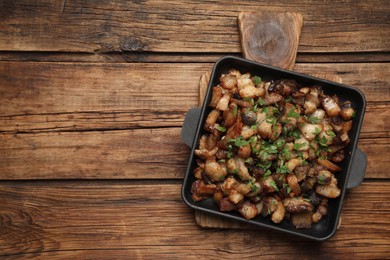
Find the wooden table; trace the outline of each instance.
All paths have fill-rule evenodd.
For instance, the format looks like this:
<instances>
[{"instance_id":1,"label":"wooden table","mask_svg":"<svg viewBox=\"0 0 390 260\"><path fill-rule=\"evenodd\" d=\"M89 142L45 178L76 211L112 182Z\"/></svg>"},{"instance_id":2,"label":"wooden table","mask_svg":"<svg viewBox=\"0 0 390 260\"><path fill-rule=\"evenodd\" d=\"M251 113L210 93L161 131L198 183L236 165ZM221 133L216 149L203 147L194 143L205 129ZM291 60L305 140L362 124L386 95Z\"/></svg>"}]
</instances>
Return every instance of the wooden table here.
<instances>
[{"instance_id":1,"label":"wooden table","mask_svg":"<svg viewBox=\"0 0 390 260\"><path fill-rule=\"evenodd\" d=\"M273 1L258 3L254 1L141 1L0 1L0 258L35 257L53 259L68 259L72 257L85 259L108 258L143 259L161 257L171 259L198 258L253 258L263 256L267 258L332 258L337 259L390 258L390 165L389 161L390 55L390 9L387 1L333 3L318 1ZM362 185L348 192L342 212L342 224L334 237L324 243L317 243L266 230L201 229L194 221L194 212L181 201L180 190L190 150L180 141L181 126L187 110L197 105L199 77L210 69L218 58L227 54L241 56L237 22L238 12L255 10L292 11L302 13L304 20L295 70L304 73L337 73L345 84L354 86L366 93L367 111L358 146L369 156L366 176Z\"/></svg>"}]
</instances>

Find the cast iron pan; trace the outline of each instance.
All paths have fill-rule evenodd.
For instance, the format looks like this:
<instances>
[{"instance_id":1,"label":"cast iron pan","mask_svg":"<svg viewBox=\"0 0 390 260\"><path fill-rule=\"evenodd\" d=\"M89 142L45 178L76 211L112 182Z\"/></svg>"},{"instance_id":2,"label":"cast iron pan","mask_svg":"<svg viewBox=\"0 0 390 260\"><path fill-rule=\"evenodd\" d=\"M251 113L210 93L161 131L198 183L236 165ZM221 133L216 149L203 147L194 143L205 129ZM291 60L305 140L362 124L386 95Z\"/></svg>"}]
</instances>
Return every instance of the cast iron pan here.
<instances>
[{"instance_id":1,"label":"cast iron pan","mask_svg":"<svg viewBox=\"0 0 390 260\"><path fill-rule=\"evenodd\" d=\"M214 66L204 103L202 108L194 108L189 110L184 121L182 131L182 141L191 148L189 160L182 188L182 197L185 203L192 208L230 219L233 219L259 226L269 228L294 235L319 241L329 239L336 231L346 190L356 187L361 184L364 178L367 162L367 158L365 154L357 148L357 144L364 116L366 103L363 93L357 89L340 84L286 70L231 56L228 56L218 60ZM220 75L226 73L232 68L238 69L242 74L248 72L254 75L260 76L263 80L268 81L272 79L294 79L299 83L306 86L315 85L320 85L326 94L330 95L337 94L341 102L347 100L351 101L356 112L353 122L353 125L349 135L351 141L345 152L345 160L338 165L344 170L334 175L338 180L338 185L341 190L341 194L338 198L329 200L328 213L319 223L313 224L312 229L296 229L292 224L285 221L279 224L274 223L267 217L258 216L248 221L242 217L239 213L233 212L220 212L218 207L212 198L207 199L199 202L194 202L191 197L191 186L195 178L192 173L196 166L196 157L194 153L200 137L204 132L203 128L204 122L211 109L208 105L210 101L212 87L218 84Z\"/></svg>"}]
</instances>

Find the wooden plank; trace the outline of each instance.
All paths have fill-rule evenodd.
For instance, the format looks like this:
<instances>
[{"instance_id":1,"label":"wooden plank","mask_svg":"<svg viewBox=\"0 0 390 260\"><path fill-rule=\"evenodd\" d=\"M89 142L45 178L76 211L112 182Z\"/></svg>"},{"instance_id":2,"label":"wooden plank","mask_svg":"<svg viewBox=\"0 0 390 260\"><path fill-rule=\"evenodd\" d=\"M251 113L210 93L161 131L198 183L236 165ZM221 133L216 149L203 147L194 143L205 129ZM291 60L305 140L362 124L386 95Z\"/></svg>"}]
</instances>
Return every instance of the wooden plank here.
<instances>
[{"instance_id":1,"label":"wooden plank","mask_svg":"<svg viewBox=\"0 0 390 260\"><path fill-rule=\"evenodd\" d=\"M222 258L227 259L267 257L276 258L286 254L293 258L305 256L309 258L321 257L328 258L386 258L390 252L390 218L387 201L390 194L390 182L364 182L361 186L347 193L342 213L343 224L332 239L319 244L264 229L256 230L216 230L210 231L201 229L195 224L192 211L180 199L180 184L132 184L125 181L116 183L103 181L90 183L82 182L0 182L0 192L2 228L0 234L0 257L23 257L31 256L54 259L85 256L89 258L98 257L113 258L125 255L129 258L146 258L159 256L178 259L191 258Z\"/></svg>"},{"instance_id":2,"label":"wooden plank","mask_svg":"<svg viewBox=\"0 0 390 260\"><path fill-rule=\"evenodd\" d=\"M21 1L1 1L0 6L1 27L0 34L0 50L9 51L60 51L83 52L133 51L182 52L241 52L236 20L239 12L262 10L276 12L288 11L301 13L305 20L299 52L331 52L390 51L390 29L388 21L389 6L387 1L381 0L357 3L352 0L332 3L331 7L323 1L269 2L260 3L247 0L238 4L221 0L209 2L189 1L172 1L168 3L159 1L121 1L111 2L50 1L44 0L32 1L25 0Z\"/></svg>"},{"instance_id":3,"label":"wooden plank","mask_svg":"<svg viewBox=\"0 0 390 260\"><path fill-rule=\"evenodd\" d=\"M356 53L350 52L352 53L298 53L296 60L297 63L314 63L318 62L319 63L323 62L332 63L344 63L359 62L363 63L380 62L390 62L390 53L379 52L367 53L364 52L360 53Z\"/></svg>"},{"instance_id":4,"label":"wooden plank","mask_svg":"<svg viewBox=\"0 0 390 260\"><path fill-rule=\"evenodd\" d=\"M0 179L102 179L179 179L183 178L190 150L181 142L180 135L181 128L156 129L142 129L118 131L58 132L27 134L0 134ZM389 168L390 164L388 157L390 150L389 138L374 138L372 139L361 139L358 146L367 154L369 163L367 167L366 178L390 178Z\"/></svg>"},{"instance_id":5,"label":"wooden plank","mask_svg":"<svg viewBox=\"0 0 390 260\"><path fill-rule=\"evenodd\" d=\"M4 133L60 132L67 131L121 130L154 127L181 127L183 123L184 117L186 112L174 111L155 112L146 110L142 112L71 112L48 114L18 115L12 116L0 116L0 131ZM390 118L387 113L390 111L390 104L386 104L368 103L361 133L359 138L373 138L390 137Z\"/></svg>"},{"instance_id":6,"label":"wooden plank","mask_svg":"<svg viewBox=\"0 0 390 260\"><path fill-rule=\"evenodd\" d=\"M68 132L32 134L0 134L0 179L124 179L128 178L143 179L171 178L175 179L183 177L188 158L189 150L181 141L179 128L166 128L162 129L144 129L124 131L94 132Z\"/></svg>"},{"instance_id":7,"label":"wooden plank","mask_svg":"<svg viewBox=\"0 0 390 260\"><path fill-rule=\"evenodd\" d=\"M181 126L184 115L189 108L197 106L198 98L197 84L202 73L209 71L213 64L192 64L184 63L162 64L158 63L114 64L76 63L0 62L0 121L0 132L6 132L61 131L117 129L124 129L142 127L158 127ZM368 102L364 133L371 133L379 132L379 136L386 136L388 131L388 118L386 114L389 105L390 95L390 86L387 81L387 76L390 71L390 64L377 63L363 64L359 63L339 64L297 64L296 68L300 71L306 73L336 73L342 77L345 84L355 86L365 92Z\"/></svg>"},{"instance_id":8,"label":"wooden plank","mask_svg":"<svg viewBox=\"0 0 390 260\"><path fill-rule=\"evenodd\" d=\"M111 63L121 63L126 62L133 63L137 62L146 63L176 62L174 63L214 63L222 56L230 55L242 57L236 53L174 53L152 52L136 52L104 53L85 53L63 52L14 52L0 51L0 61L22 61L45 62L78 62ZM302 62L307 63L345 63L358 62L362 63L383 62L390 62L390 53L382 52L343 53L301 53L297 53L296 62L298 63Z\"/></svg>"},{"instance_id":9,"label":"wooden plank","mask_svg":"<svg viewBox=\"0 0 390 260\"><path fill-rule=\"evenodd\" d=\"M0 115L41 114L47 114L67 112L110 112L114 111L139 112L150 110L160 113L164 111L186 112L197 100L196 91L197 82L201 73L211 68L212 64L104 64L82 63L27 63L1 62L0 67L0 101L2 105L0 109Z\"/></svg>"},{"instance_id":10,"label":"wooden plank","mask_svg":"<svg viewBox=\"0 0 390 260\"><path fill-rule=\"evenodd\" d=\"M390 104L386 103L387 104L374 104L368 103L366 110L365 116L363 121L363 125L361 131L360 138L373 138L390 137L390 117L389 119Z\"/></svg>"}]
</instances>

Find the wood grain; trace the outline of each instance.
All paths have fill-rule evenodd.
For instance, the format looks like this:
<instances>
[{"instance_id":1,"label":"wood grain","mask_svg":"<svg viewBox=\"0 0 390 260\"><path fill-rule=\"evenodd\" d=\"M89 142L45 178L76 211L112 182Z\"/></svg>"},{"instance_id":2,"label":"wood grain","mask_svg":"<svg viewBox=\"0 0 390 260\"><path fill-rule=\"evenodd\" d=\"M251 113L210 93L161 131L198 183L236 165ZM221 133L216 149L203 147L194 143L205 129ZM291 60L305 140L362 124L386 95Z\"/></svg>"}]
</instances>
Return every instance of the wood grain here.
<instances>
[{"instance_id":1,"label":"wood grain","mask_svg":"<svg viewBox=\"0 0 390 260\"><path fill-rule=\"evenodd\" d=\"M299 40L303 23L303 19L302 14L290 12L275 13L275 12L262 11L260 12L241 12L238 16L238 24L243 57L247 59L290 70L294 67L296 57L299 44Z\"/></svg>"},{"instance_id":2,"label":"wood grain","mask_svg":"<svg viewBox=\"0 0 390 260\"><path fill-rule=\"evenodd\" d=\"M244 0L239 2L215 1L167 1L137 0L131 1L22 0L18 1L0 1L0 259L37 258L42 259L222 259L294 258L305 259L387 259L390 254L390 218L387 200L390 194L389 155L390 67L390 32L389 19L390 7L385 0L361 1L335 1L331 3L317 0L291 1L260 1ZM241 53L237 17L240 12L256 12L265 10L272 12L299 12L305 17L305 25L302 29L295 70L306 73L335 73L343 78L344 83L361 89L367 96L367 111L359 146L368 156L368 167L364 183L347 194L342 213L342 226L332 239L320 244L263 229L257 230L203 230L195 223L193 211L182 202L180 190L190 150L180 141L180 128L187 109L198 105L198 76L209 71L215 61L226 54L237 55Z\"/></svg>"},{"instance_id":3,"label":"wood grain","mask_svg":"<svg viewBox=\"0 0 390 260\"><path fill-rule=\"evenodd\" d=\"M0 107L0 129L4 132L0 137L0 179L53 179L132 178L137 179L182 178L189 150L180 142L180 128L126 130L105 132L99 130L181 126L186 109L197 105L197 82L201 71L208 71L212 64L118 64L30 63L6 62L0 64L0 100L4 105ZM366 176L370 178L383 178L387 176L388 161L381 156L388 154L388 139L375 139L389 136L388 119L387 113L389 104L380 100L389 100L389 86L386 82L386 78L374 78L379 75L384 75L389 66L381 64L309 64L297 67L305 72L322 71L331 71L330 67L341 70L347 80L354 80L371 98L380 102L369 102L362 136L369 139L361 140L361 148L368 151L370 164ZM156 150L156 143L165 143L160 150ZM373 141L378 143L374 149L368 145ZM153 77L143 71L154 71ZM149 154L152 158L144 157Z\"/></svg>"},{"instance_id":4,"label":"wood grain","mask_svg":"<svg viewBox=\"0 0 390 260\"><path fill-rule=\"evenodd\" d=\"M389 6L386 0L377 0L357 3L353 0L338 2L332 2L331 9L328 3L321 1L272 1L264 2L242 1L238 4L221 0L200 2L195 0L183 1L170 1L163 4L159 1L118 1L108 4L104 1L78 1L74 0L60 1L39 0L35 1L25 0L21 1L0 1L1 28L0 33L0 50L9 51L51 51L90 52L126 51L135 52L142 51L165 52L222 52L239 53L241 49L236 24L236 19L239 12L247 12L265 10L272 12L283 12L288 11L301 13L305 18L305 25L302 30L300 52L357 52L390 51L390 27L388 21Z\"/></svg>"},{"instance_id":5,"label":"wood grain","mask_svg":"<svg viewBox=\"0 0 390 260\"><path fill-rule=\"evenodd\" d=\"M145 109L159 111L186 111L190 108L189 104L197 102L197 84L199 73L210 69L213 64L105 64L83 63L35 63L1 62L0 67L0 100L2 104L0 111L0 115L31 114L73 112L116 111L141 112Z\"/></svg>"},{"instance_id":6,"label":"wood grain","mask_svg":"<svg viewBox=\"0 0 390 260\"><path fill-rule=\"evenodd\" d=\"M320 244L292 237L284 234L263 229L257 230L223 230L206 231L198 228L191 217L193 213L180 199L180 184L134 183L128 181L116 182L73 182L0 182L0 217L2 224L0 235L0 257L37 257L55 259L73 257L80 258L84 257L114 258L126 255L125 258L135 258L164 257L177 259L190 258L221 258L228 259L265 257L270 258L279 258L284 255L294 258L314 258L320 255L324 258L385 258L389 255L390 241L390 216L386 206L387 199L390 195L390 183L365 182L360 186L347 194L342 213L343 224L333 238Z\"/></svg>"},{"instance_id":7,"label":"wood grain","mask_svg":"<svg viewBox=\"0 0 390 260\"><path fill-rule=\"evenodd\" d=\"M165 63L169 62L184 63L214 63L222 56L230 55L241 57L241 54L233 53L208 53L200 52L184 53L144 52L121 52L99 53L85 53L63 52L24 52L0 51L0 61L26 61L37 62L67 62L122 63ZM296 62L311 63L321 63L325 62L330 63L345 63L358 62L362 63L383 62L390 62L390 53L384 52L366 52L357 54L355 53L305 53L301 52L297 54Z\"/></svg>"},{"instance_id":8,"label":"wood grain","mask_svg":"<svg viewBox=\"0 0 390 260\"><path fill-rule=\"evenodd\" d=\"M200 75L210 70L213 64L193 63L170 63L162 64L158 63L114 64L76 63L0 62L0 128L0 132L12 133L17 132L81 131L92 130L125 129L145 127L162 127L181 126L185 113L190 108L198 105L198 83ZM343 78L345 84L355 86L364 92L368 101L367 114L363 134L370 137L374 132L383 137L388 135L389 130L387 113L390 99L390 87L386 76L390 74L390 63L358 63L338 64L296 64L295 70L309 74L316 73L336 73Z\"/></svg>"},{"instance_id":9,"label":"wood grain","mask_svg":"<svg viewBox=\"0 0 390 260\"><path fill-rule=\"evenodd\" d=\"M179 128L160 128L155 129L142 129L122 131L113 131L103 132L99 131L83 132L70 132L27 134L0 134L0 179L107 179L178 179L183 178L188 159L189 149L181 141Z\"/></svg>"},{"instance_id":10,"label":"wood grain","mask_svg":"<svg viewBox=\"0 0 390 260\"><path fill-rule=\"evenodd\" d=\"M181 143L180 134L181 128L140 129L128 130L72 132L59 132L12 134L0 134L0 179L4 180L53 179L181 179L184 175L189 156L189 149ZM361 140L358 145L367 155L369 161L366 173L366 178L390 178L390 172L386 169L390 168L390 161L386 159L390 151L390 138L370 138Z\"/></svg>"}]
</instances>

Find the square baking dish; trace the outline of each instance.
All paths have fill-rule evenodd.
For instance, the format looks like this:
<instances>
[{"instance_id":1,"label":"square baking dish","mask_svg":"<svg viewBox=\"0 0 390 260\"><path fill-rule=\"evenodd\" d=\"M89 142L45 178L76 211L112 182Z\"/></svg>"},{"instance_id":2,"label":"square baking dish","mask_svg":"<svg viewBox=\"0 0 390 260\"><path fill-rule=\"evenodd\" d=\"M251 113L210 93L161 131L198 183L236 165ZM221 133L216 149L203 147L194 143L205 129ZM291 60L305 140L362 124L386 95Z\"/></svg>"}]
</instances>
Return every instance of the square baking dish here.
<instances>
[{"instance_id":1,"label":"square baking dish","mask_svg":"<svg viewBox=\"0 0 390 260\"><path fill-rule=\"evenodd\" d=\"M363 180L367 162L367 156L357 148L357 144L364 116L366 103L365 97L361 91L355 88L306 75L286 70L231 56L220 58L214 65L204 103L202 107L189 110L185 119L182 130L182 139L191 149L188 163L182 187L182 197L185 203L193 209L202 211L222 217L252 224L258 226L318 241L322 241L330 238L336 232L344 198L347 189L358 186ZM273 223L269 217L258 216L248 221L237 212L221 212L212 197L199 202L194 202L191 197L191 186L194 180L193 171L197 166L194 151L198 143L199 139L204 132L203 127L206 117L212 109L208 105L210 101L212 92L212 87L219 83L219 77L223 74L227 73L232 68L238 69L241 73L250 73L258 76L267 81L281 79L294 79L299 83L306 86L315 85L320 85L327 95L337 94L341 101L347 100L351 101L356 113L353 121L353 125L349 135L351 141L345 150L345 158L342 162L338 164L343 170L335 174L341 194L338 198L329 200L328 208L328 212L319 223L314 224L310 229L297 229L290 223L285 220L278 224Z\"/></svg>"}]
</instances>

